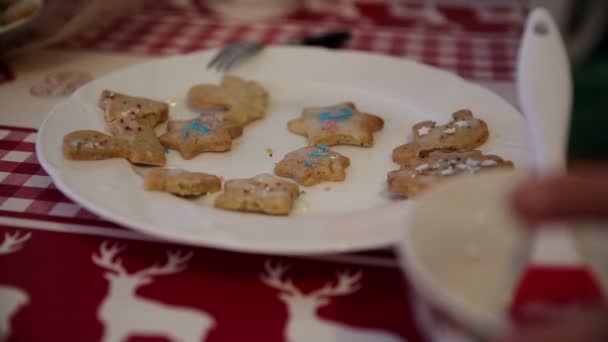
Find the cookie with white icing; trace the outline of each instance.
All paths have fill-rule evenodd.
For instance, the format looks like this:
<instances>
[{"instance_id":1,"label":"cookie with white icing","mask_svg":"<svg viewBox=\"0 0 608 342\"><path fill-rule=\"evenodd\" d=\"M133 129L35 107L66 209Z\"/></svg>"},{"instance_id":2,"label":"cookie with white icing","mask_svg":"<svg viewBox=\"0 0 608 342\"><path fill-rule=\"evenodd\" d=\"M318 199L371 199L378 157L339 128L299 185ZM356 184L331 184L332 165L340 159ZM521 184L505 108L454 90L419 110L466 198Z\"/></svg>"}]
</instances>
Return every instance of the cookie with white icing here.
<instances>
[{"instance_id":1,"label":"cookie with white icing","mask_svg":"<svg viewBox=\"0 0 608 342\"><path fill-rule=\"evenodd\" d=\"M157 191L166 192L181 196L199 196L204 194L217 192L221 190L221 186L222 182L220 178L216 176L199 172L190 172L185 170L162 168L154 168L156 169L147 170L144 175L144 188L149 191Z\"/></svg>"},{"instance_id":2,"label":"cookie with white icing","mask_svg":"<svg viewBox=\"0 0 608 342\"><path fill-rule=\"evenodd\" d=\"M165 150L159 143L152 130L147 130L136 133L130 137L115 137L97 131L87 130L79 130L71 132L64 136L62 148L64 156L68 159L75 160L99 160L113 158L124 158L136 164L159 166L165 165Z\"/></svg>"},{"instance_id":3,"label":"cookie with white icing","mask_svg":"<svg viewBox=\"0 0 608 342\"><path fill-rule=\"evenodd\" d=\"M113 137L100 132L89 130L80 130L68 133L64 136L62 148L64 156L68 159L73 160L100 160L114 158L128 158L130 151L128 140Z\"/></svg>"},{"instance_id":4,"label":"cookie with white icing","mask_svg":"<svg viewBox=\"0 0 608 342\"><path fill-rule=\"evenodd\" d=\"M247 212L255 212L273 215L288 215L291 211L295 201L299 196L299 189L298 185L290 181L273 176L269 174L261 174L254 177L245 179L235 179L225 182L224 187L224 192L219 195L215 201L215 207L227 210Z\"/></svg>"},{"instance_id":5,"label":"cookie with white icing","mask_svg":"<svg viewBox=\"0 0 608 342\"><path fill-rule=\"evenodd\" d=\"M353 103L349 102L339 104L325 107L317 107L305 108L302 113L300 118L294 119L288 122L288 129L293 133L307 137L310 145L322 144L330 146L335 145L351 145L367 147L373 146L374 140L374 133L382 129L384 124L384 120L376 115L360 112Z\"/></svg>"},{"instance_id":6,"label":"cookie with white icing","mask_svg":"<svg viewBox=\"0 0 608 342\"><path fill-rule=\"evenodd\" d=\"M468 175L495 169L509 169L514 167L512 161L506 161L499 156L491 155L485 155L481 152L477 150L461 152L434 151L429 153L427 157L423 158L417 158L408 165L403 167L399 170L388 173L388 189L391 194L409 197L414 197L426 191L434 184L448 178L463 175Z\"/></svg>"},{"instance_id":7,"label":"cookie with white icing","mask_svg":"<svg viewBox=\"0 0 608 342\"><path fill-rule=\"evenodd\" d=\"M274 170L276 175L293 179L302 186L310 186L329 181L333 182L344 181L346 177L346 169L350 164L349 158L329 149L326 145L316 145L303 148L289 153L276 165Z\"/></svg>"},{"instance_id":8,"label":"cookie with white icing","mask_svg":"<svg viewBox=\"0 0 608 342\"><path fill-rule=\"evenodd\" d=\"M452 114L453 119L445 125L438 125L432 121L426 121L416 124L413 128L413 134L414 138L412 142L398 147L393 150L392 157L395 162L405 167L415 161L419 157L424 157L433 151L439 150L458 151L471 150L479 147L485 143L489 137L489 131L488 127L484 121L474 117L470 110L461 110Z\"/></svg>"}]
</instances>

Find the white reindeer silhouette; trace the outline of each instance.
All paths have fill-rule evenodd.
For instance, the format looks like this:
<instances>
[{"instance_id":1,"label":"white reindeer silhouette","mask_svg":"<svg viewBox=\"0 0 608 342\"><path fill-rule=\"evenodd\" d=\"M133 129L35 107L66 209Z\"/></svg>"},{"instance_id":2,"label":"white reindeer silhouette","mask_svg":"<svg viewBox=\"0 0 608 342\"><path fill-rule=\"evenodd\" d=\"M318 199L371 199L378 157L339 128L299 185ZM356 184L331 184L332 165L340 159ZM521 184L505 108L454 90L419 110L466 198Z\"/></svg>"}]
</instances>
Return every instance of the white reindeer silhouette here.
<instances>
[{"instance_id":1,"label":"white reindeer silhouette","mask_svg":"<svg viewBox=\"0 0 608 342\"><path fill-rule=\"evenodd\" d=\"M29 297L26 292L19 288L0 285L0 341L3 341L8 338L11 332L11 327L10 322L13 317L21 308L29 303ZM18 233L11 234L9 233L5 233L3 241L0 247L0 255L13 253L21 249L26 241L31 237L31 233L21 235Z\"/></svg>"},{"instance_id":2,"label":"white reindeer silhouette","mask_svg":"<svg viewBox=\"0 0 608 342\"><path fill-rule=\"evenodd\" d=\"M186 308L168 305L149 299L139 297L135 291L141 286L152 282L152 276L172 274L184 271L187 261L192 257L192 253L184 254L177 252L167 252L167 260L165 264L153 266L131 273L125 269L120 258L115 260L116 256L127 247L116 244L110 245L107 241L101 244L99 254L93 254L92 259L95 264L112 272L107 272L103 275L109 282L109 290L107 295L103 300L98 310L98 317L105 327L103 340L112 342L127 340L130 335L147 336L162 336L178 341L201 341L205 339L208 333L215 325L215 319L207 313Z\"/></svg>"},{"instance_id":3,"label":"white reindeer silhouette","mask_svg":"<svg viewBox=\"0 0 608 342\"><path fill-rule=\"evenodd\" d=\"M360 288L359 281L363 273L359 272L352 274L346 272L338 273L338 280L335 286L329 283L323 287L307 294L302 293L293 283L290 279L282 279L283 274L290 268L283 264L272 265L268 260L265 264L265 271L260 277L263 283L270 287L280 290L279 298L287 304L288 318L284 334L286 340L291 342L306 341L322 342L327 341L361 342L378 341L384 342L404 340L393 334L381 330L360 328L348 326L335 322L328 321L318 317L316 313L317 309L330 303L327 297L352 294Z\"/></svg>"}]
</instances>

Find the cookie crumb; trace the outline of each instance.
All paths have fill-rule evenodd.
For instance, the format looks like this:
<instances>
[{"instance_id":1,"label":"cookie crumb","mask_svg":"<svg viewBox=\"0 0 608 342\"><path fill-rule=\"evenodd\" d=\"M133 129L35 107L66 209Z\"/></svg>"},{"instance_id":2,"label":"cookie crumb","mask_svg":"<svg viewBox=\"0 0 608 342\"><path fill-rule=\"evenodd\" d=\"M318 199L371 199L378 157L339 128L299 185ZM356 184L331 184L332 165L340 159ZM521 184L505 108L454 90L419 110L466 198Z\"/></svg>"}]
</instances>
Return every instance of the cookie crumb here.
<instances>
[{"instance_id":1,"label":"cookie crumb","mask_svg":"<svg viewBox=\"0 0 608 342\"><path fill-rule=\"evenodd\" d=\"M267 148L266 150L266 154L267 153L269 157L273 157L273 150L271 148Z\"/></svg>"},{"instance_id":2,"label":"cookie crumb","mask_svg":"<svg viewBox=\"0 0 608 342\"><path fill-rule=\"evenodd\" d=\"M329 186L327 186L323 188L325 189L323 190L327 191L331 191L333 189Z\"/></svg>"}]
</instances>

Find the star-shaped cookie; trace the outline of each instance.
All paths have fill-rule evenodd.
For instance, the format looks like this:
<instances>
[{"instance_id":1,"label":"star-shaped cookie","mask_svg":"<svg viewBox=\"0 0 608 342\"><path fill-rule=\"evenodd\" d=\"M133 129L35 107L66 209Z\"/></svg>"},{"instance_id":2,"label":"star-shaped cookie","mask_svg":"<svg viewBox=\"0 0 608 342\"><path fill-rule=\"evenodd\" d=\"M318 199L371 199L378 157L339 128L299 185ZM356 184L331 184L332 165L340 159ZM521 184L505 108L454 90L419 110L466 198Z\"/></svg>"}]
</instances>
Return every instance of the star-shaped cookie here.
<instances>
[{"instance_id":1,"label":"star-shaped cookie","mask_svg":"<svg viewBox=\"0 0 608 342\"><path fill-rule=\"evenodd\" d=\"M269 95L267 91L258 82L252 81L247 81L235 76L225 74L219 86L215 85L205 84L197 85L191 88L188 93L188 100L191 105L200 109L206 109L210 107L220 107L226 109L225 115L225 119L242 126L265 116L268 105Z\"/></svg>"},{"instance_id":2,"label":"star-shaped cookie","mask_svg":"<svg viewBox=\"0 0 608 342\"><path fill-rule=\"evenodd\" d=\"M225 182L224 187L224 192L217 197L215 203L215 208L237 211L252 212L256 212L274 215L287 215L291 212L294 202L299 196L299 188L297 184L274 176L269 174L261 174L252 178L244 179L236 179Z\"/></svg>"},{"instance_id":3,"label":"star-shaped cookie","mask_svg":"<svg viewBox=\"0 0 608 342\"><path fill-rule=\"evenodd\" d=\"M242 135L242 127L229 121L225 121L222 113L204 113L192 120L172 120L168 122L167 128L167 132L160 137L160 142L166 147L178 151L184 159L191 159L204 152L223 152L231 149L232 145L232 139Z\"/></svg>"},{"instance_id":4,"label":"star-shaped cookie","mask_svg":"<svg viewBox=\"0 0 608 342\"><path fill-rule=\"evenodd\" d=\"M350 102L348 102L326 107L306 108L302 112L301 117L288 122L288 129L294 133L308 137L310 145L320 144L329 145L352 145L368 147L373 145L374 139L373 133L383 128L384 121L378 116L358 111L354 104Z\"/></svg>"},{"instance_id":5,"label":"star-shaped cookie","mask_svg":"<svg viewBox=\"0 0 608 342\"><path fill-rule=\"evenodd\" d=\"M301 185L306 186L310 186L327 181L344 181L346 177L345 169L350 165L350 159L334 151L328 149L327 145L316 145L314 146L306 147L289 153L276 165L274 170L276 175L291 178Z\"/></svg>"},{"instance_id":6,"label":"star-shaped cookie","mask_svg":"<svg viewBox=\"0 0 608 342\"><path fill-rule=\"evenodd\" d=\"M413 126L413 132L414 138L413 142L394 148L392 156L394 161L401 165L408 165L416 160L417 157L424 157L429 153L436 150L443 150L458 151L469 150L477 148L486 142L489 136L489 130L485 122L479 119L475 118L470 110L462 110L452 114L453 120L444 125L437 125L432 121L421 122Z\"/></svg>"},{"instance_id":7,"label":"star-shaped cookie","mask_svg":"<svg viewBox=\"0 0 608 342\"><path fill-rule=\"evenodd\" d=\"M492 155L485 155L481 152L477 150L472 151L458 152L434 151L429 153L427 157L421 158L417 158L411 161L410 165L403 167L399 170L393 171L388 174L388 188L390 193L403 196L412 197L416 196L429 189L432 185L450 177L468 174L472 174L500 168L507 169L513 168L513 163L505 160L498 156Z\"/></svg>"}]
</instances>

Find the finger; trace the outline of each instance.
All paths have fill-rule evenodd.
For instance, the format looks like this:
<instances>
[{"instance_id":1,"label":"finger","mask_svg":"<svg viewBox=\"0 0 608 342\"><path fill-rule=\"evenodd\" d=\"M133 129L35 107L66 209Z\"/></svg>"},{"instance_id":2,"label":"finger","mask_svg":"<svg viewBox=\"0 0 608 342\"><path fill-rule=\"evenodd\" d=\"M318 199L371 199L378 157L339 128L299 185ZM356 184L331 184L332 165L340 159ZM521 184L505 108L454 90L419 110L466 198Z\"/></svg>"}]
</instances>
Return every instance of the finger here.
<instances>
[{"instance_id":1,"label":"finger","mask_svg":"<svg viewBox=\"0 0 608 342\"><path fill-rule=\"evenodd\" d=\"M547 222L563 220L599 220L608 219L608 170L603 169L582 168L567 175L542 178L532 178L517 187L512 196L512 206L516 213L524 220L531 223Z\"/></svg>"}]
</instances>

